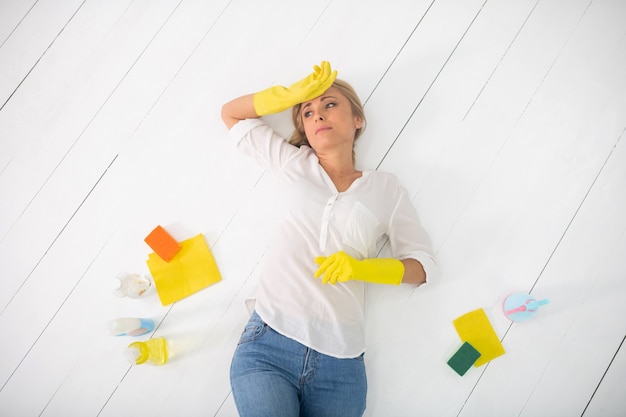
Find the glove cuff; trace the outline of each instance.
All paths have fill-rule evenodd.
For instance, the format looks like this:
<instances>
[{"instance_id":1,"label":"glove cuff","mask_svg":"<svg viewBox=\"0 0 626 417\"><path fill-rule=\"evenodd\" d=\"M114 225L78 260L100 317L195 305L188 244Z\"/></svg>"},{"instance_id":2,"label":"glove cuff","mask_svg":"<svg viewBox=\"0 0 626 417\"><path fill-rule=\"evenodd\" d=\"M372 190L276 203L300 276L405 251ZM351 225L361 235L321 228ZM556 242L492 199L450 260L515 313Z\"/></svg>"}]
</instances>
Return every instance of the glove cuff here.
<instances>
[{"instance_id":1,"label":"glove cuff","mask_svg":"<svg viewBox=\"0 0 626 417\"><path fill-rule=\"evenodd\" d=\"M405 271L404 264L399 260L392 258L372 258L361 261L366 264L366 268L370 272L361 280L381 284L399 285L401 284Z\"/></svg>"},{"instance_id":2,"label":"glove cuff","mask_svg":"<svg viewBox=\"0 0 626 417\"><path fill-rule=\"evenodd\" d=\"M264 116L281 112L293 106L293 105L283 97L285 88L281 86L274 86L256 93L253 96L254 109L258 116Z\"/></svg>"}]
</instances>

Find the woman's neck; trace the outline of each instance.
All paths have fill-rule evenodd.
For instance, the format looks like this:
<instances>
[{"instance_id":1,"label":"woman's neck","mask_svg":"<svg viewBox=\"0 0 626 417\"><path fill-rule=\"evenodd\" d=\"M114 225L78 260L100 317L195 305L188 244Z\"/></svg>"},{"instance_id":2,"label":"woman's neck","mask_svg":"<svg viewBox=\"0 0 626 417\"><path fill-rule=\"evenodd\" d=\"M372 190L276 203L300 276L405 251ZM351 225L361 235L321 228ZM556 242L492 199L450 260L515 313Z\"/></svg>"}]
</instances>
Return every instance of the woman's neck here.
<instances>
[{"instance_id":1,"label":"woman's neck","mask_svg":"<svg viewBox=\"0 0 626 417\"><path fill-rule=\"evenodd\" d=\"M362 171L357 171L353 164L351 158L349 163L330 160L324 160L320 159L320 164L327 174L335 186L338 192L346 191L356 179L362 176Z\"/></svg>"}]
</instances>

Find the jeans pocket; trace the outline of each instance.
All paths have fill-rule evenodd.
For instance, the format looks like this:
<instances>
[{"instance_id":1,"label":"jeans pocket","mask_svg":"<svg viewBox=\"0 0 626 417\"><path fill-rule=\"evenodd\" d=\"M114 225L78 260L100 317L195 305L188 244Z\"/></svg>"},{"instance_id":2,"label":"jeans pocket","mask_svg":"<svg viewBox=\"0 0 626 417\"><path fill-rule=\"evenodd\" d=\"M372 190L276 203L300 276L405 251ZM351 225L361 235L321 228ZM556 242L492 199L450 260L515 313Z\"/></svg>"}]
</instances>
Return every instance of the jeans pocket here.
<instances>
[{"instance_id":1,"label":"jeans pocket","mask_svg":"<svg viewBox=\"0 0 626 417\"><path fill-rule=\"evenodd\" d=\"M248 322L241 335L238 345L250 342L256 339L265 333L267 326L255 313Z\"/></svg>"}]
</instances>

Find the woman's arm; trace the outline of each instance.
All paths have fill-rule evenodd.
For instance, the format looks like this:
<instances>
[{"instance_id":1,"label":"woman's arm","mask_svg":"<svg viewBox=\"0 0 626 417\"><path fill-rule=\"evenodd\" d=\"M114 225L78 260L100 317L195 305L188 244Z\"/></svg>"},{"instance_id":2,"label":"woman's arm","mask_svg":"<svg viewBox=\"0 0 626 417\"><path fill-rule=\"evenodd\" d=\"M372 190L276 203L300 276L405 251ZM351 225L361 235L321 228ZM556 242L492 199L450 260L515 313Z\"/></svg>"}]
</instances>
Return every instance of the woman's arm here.
<instances>
[{"instance_id":1,"label":"woman's arm","mask_svg":"<svg viewBox=\"0 0 626 417\"><path fill-rule=\"evenodd\" d=\"M426 275L423 267L421 263L414 259L409 258L401 261L404 266L404 274L402 279L402 283L407 284L411 284L420 285L426 283Z\"/></svg>"},{"instance_id":2,"label":"woman's arm","mask_svg":"<svg viewBox=\"0 0 626 417\"><path fill-rule=\"evenodd\" d=\"M332 71L330 65L327 61L322 61L321 66L314 66L314 72L288 88L281 86L275 86L250 95L243 96L226 103L222 109L222 119L229 129L241 120L277 113L286 110L295 105L319 96L325 92L333 83L337 75L337 71Z\"/></svg>"},{"instance_id":3,"label":"woman's arm","mask_svg":"<svg viewBox=\"0 0 626 417\"><path fill-rule=\"evenodd\" d=\"M258 118L259 116L255 110L253 98L254 94L249 94L235 99L223 105L221 115L223 121L228 129L232 128L239 121L250 118Z\"/></svg>"},{"instance_id":4,"label":"woman's arm","mask_svg":"<svg viewBox=\"0 0 626 417\"><path fill-rule=\"evenodd\" d=\"M394 258L368 258L361 260L357 260L343 251L338 251L332 255L316 257L313 261L320 266L313 276L317 278L322 278L322 283L334 285L338 282L344 282L352 280L357 280L379 284L389 284L398 285L402 283L420 285L426 282L426 275L421 263L415 259L409 258L400 261Z\"/></svg>"}]
</instances>

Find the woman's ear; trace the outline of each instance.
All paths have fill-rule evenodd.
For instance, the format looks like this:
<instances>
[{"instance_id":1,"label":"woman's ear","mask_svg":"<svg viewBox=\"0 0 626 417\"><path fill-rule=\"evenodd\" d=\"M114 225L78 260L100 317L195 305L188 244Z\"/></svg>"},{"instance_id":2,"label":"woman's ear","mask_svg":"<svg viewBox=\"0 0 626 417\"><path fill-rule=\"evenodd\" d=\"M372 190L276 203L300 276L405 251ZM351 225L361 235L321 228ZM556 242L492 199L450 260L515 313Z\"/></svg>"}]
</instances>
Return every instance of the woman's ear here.
<instances>
[{"instance_id":1,"label":"woman's ear","mask_svg":"<svg viewBox=\"0 0 626 417\"><path fill-rule=\"evenodd\" d=\"M363 125L363 121L360 117L356 116L355 116L354 120L355 120L354 124L356 129L361 129Z\"/></svg>"}]
</instances>

